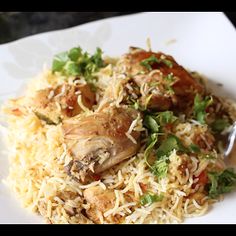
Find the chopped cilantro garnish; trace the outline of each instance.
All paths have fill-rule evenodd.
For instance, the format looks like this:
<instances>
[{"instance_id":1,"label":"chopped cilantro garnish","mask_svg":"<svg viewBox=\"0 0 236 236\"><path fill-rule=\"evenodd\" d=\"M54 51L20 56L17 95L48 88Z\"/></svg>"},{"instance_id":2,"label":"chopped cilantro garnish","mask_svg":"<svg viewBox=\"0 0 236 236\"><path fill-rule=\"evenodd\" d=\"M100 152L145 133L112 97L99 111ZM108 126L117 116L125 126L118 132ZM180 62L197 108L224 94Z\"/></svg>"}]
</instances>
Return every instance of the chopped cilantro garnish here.
<instances>
[{"instance_id":1,"label":"chopped cilantro garnish","mask_svg":"<svg viewBox=\"0 0 236 236\"><path fill-rule=\"evenodd\" d=\"M169 158L166 156L162 156L162 157L154 162L154 163L151 167L151 169L152 173L160 179L166 177L168 170Z\"/></svg>"},{"instance_id":2,"label":"chopped cilantro garnish","mask_svg":"<svg viewBox=\"0 0 236 236\"><path fill-rule=\"evenodd\" d=\"M157 150L157 157L160 158L163 156L167 156L175 149L177 151L187 152L188 151L187 148L184 147L179 138L172 134L168 136L166 140L164 140Z\"/></svg>"},{"instance_id":3,"label":"chopped cilantro garnish","mask_svg":"<svg viewBox=\"0 0 236 236\"><path fill-rule=\"evenodd\" d=\"M152 203L162 201L164 197L163 195L158 195L150 193L146 193L148 194L143 195L140 200L140 202L142 206L147 205L151 205Z\"/></svg>"},{"instance_id":4,"label":"chopped cilantro garnish","mask_svg":"<svg viewBox=\"0 0 236 236\"><path fill-rule=\"evenodd\" d=\"M200 153L200 149L199 146L192 143L191 145L190 143L189 150L192 154L193 153Z\"/></svg>"},{"instance_id":5,"label":"chopped cilantro garnish","mask_svg":"<svg viewBox=\"0 0 236 236\"><path fill-rule=\"evenodd\" d=\"M53 73L55 72L59 72L67 76L84 76L84 77L86 81L91 83L95 78L93 74L99 70L99 68L103 67L104 63L102 59L102 52L100 48L97 48L97 49L94 55L90 56L87 52L83 52L81 48L77 47L78 48L73 48L67 52L64 52L59 54L55 56L52 65L52 69Z\"/></svg>"},{"instance_id":6,"label":"chopped cilantro garnish","mask_svg":"<svg viewBox=\"0 0 236 236\"><path fill-rule=\"evenodd\" d=\"M160 63L160 60L158 59L153 55L149 57L150 58L145 59L142 61L141 61L140 65L144 66L145 67L149 70L151 71L152 69L151 65L153 65L155 63Z\"/></svg>"},{"instance_id":7,"label":"chopped cilantro garnish","mask_svg":"<svg viewBox=\"0 0 236 236\"><path fill-rule=\"evenodd\" d=\"M72 61L77 62L78 59L80 59L78 58L82 56L82 50L79 46L78 48L73 48L69 51L68 56L71 60Z\"/></svg>"},{"instance_id":8,"label":"chopped cilantro garnish","mask_svg":"<svg viewBox=\"0 0 236 236\"><path fill-rule=\"evenodd\" d=\"M194 115L197 120L202 124L205 124L205 118L207 114L206 112L206 108L213 103L213 98L210 96L208 96L203 99L201 98L199 94L198 93L195 97L194 102Z\"/></svg>"},{"instance_id":9,"label":"chopped cilantro garnish","mask_svg":"<svg viewBox=\"0 0 236 236\"><path fill-rule=\"evenodd\" d=\"M159 124L162 126L170 123L174 123L177 119L176 115L175 117L172 111L165 111L163 112L159 112L157 118L159 120Z\"/></svg>"},{"instance_id":10,"label":"chopped cilantro garnish","mask_svg":"<svg viewBox=\"0 0 236 236\"><path fill-rule=\"evenodd\" d=\"M173 150L172 146L170 150L169 151L168 146L169 145L170 145L171 140L168 140L166 145L166 139L157 150L158 154L162 153L163 155L158 156L158 160L151 166L148 161L148 158L155 145L157 144L158 139L158 135L161 135L160 131L161 127L162 126L169 123L173 123L177 118L172 114L174 113L170 111L166 111L164 112L160 112L154 115L146 115L144 118L144 125L148 130L150 134L148 142L147 147L144 153L144 157L148 166L149 166L154 174L160 177L164 176L164 173L166 173L166 171L163 172L163 168L165 165L168 170L168 165L165 159L160 160L160 156L161 157L165 155L170 153L169 152ZM177 137L173 140L176 141Z\"/></svg>"},{"instance_id":11,"label":"chopped cilantro garnish","mask_svg":"<svg viewBox=\"0 0 236 236\"><path fill-rule=\"evenodd\" d=\"M158 134L156 133L154 133L149 136L148 145L146 149L145 148L144 157L145 161L148 166L151 167L148 161L148 158L150 154L158 140Z\"/></svg>"},{"instance_id":12,"label":"chopped cilantro garnish","mask_svg":"<svg viewBox=\"0 0 236 236\"><path fill-rule=\"evenodd\" d=\"M55 57L54 55L54 58L52 66L52 70L53 72L60 71L58 72L62 71L63 68L69 59L68 57L68 53L67 52L63 52L59 54L58 53Z\"/></svg>"},{"instance_id":13,"label":"chopped cilantro garnish","mask_svg":"<svg viewBox=\"0 0 236 236\"><path fill-rule=\"evenodd\" d=\"M218 173L219 172L209 172L208 175L210 182L207 186L210 198L216 198L220 195L231 191L236 187L236 173L232 170L234 169L227 169L222 172Z\"/></svg>"},{"instance_id":14,"label":"chopped cilantro garnish","mask_svg":"<svg viewBox=\"0 0 236 236\"><path fill-rule=\"evenodd\" d=\"M150 57L141 61L140 64L141 65L145 67L150 71L152 70L152 66L150 66L154 64L155 63L159 63L157 64L163 63L167 66L171 68L173 67L173 63L170 60L166 59L161 59L161 58L159 59L157 58L153 55L150 56Z\"/></svg>"},{"instance_id":15,"label":"chopped cilantro garnish","mask_svg":"<svg viewBox=\"0 0 236 236\"><path fill-rule=\"evenodd\" d=\"M173 73L168 74L165 78L164 76L165 85L165 88L170 95L171 93L171 95L175 93L173 88L172 87L173 83L175 80Z\"/></svg>"},{"instance_id":16,"label":"chopped cilantro garnish","mask_svg":"<svg viewBox=\"0 0 236 236\"><path fill-rule=\"evenodd\" d=\"M227 127L230 125L228 121L225 119L218 119L214 121L211 126L213 131L216 132L221 132Z\"/></svg>"},{"instance_id":17,"label":"chopped cilantro garnish","mask_svg":"<svg viewBox=\"0 0 236 236\"><path fill-rule=\"evenodd\" d=\"M71 61L67 63L66 64L64 67L66 76L67 75L70 76L76 76L80 74L80 69L77 64L77 63Z\"/></svg>"},{"instance_id":18,"label":"chopped cilantro garnish","mask_svg":"<svg viewBox=\"0 0 236 236\"><path fill-rule=\"evenodd\" d=\"M168 81L169 82L174 82L175 81L173 73L168 74L165 78L164 76L164 80Z\"/></svg>"},{"instance_id":19,"label":"chopped cilantro garnish","mask_svg":"<svg viewBox=\"0 0 236 236\"><path fill-rule=\"evenodd\" d=\"M151 132L155 133L159 132L160 126L157 122L156 119L149 115L146 115L144 119L144 124Z\"/></svg>"}]
</instances>

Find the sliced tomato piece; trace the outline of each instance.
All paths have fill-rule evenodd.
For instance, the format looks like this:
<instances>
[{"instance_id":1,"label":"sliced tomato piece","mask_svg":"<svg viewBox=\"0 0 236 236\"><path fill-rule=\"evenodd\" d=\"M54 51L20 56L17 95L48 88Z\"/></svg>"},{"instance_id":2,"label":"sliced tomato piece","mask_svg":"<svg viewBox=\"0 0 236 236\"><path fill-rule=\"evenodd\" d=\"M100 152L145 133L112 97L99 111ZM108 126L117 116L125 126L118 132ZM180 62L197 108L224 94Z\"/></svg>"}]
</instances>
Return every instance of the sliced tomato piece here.
<instances>
[{"instance_id":1,"label":"sliced tomato piece","mask_svg":"<svg viewBox=\"0 0 236 236\"><path fill-rule=\"evenodd\" d=\"M195 177L194 178L194 179L198 178L198 181L192 185L192 188L195 188L197 184L206 185L208 182L208 176L206 171L202 171L199 176Z\"/></svg>"}]
</instances>

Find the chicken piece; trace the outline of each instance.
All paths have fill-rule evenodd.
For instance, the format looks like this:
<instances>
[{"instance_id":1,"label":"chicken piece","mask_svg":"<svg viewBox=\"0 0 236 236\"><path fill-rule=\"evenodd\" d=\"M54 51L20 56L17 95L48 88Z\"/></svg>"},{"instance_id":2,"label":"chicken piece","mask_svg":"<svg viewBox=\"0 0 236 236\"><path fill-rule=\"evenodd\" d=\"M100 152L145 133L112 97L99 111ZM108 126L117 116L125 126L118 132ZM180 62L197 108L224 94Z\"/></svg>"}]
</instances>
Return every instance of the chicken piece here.
<instances>
[{"instance_id":1,"label":"chicken piece","mask_svg":"<svg viewBox=\"0 0 236 236\"><path fill-rule=\"evenodd\" d=\"M47 124L52 125L53 125L57 124L61 122L61 118L60 113L57 107L55 102L52 102L52 99L50 99L49 94L53 94L55 90L48 88L46 89L40 90L36 92L34 97L29 99L31 100L29 102L29 107L33 110L35 114L39 119L44 120Z\"/></svg>"},{"instance_id":2,"label":"chicken piece","mask_svg":"<svg viewBox=\"0 0 236 236\"><path fill-rule=\"evenodd\" d=\"M74 159L67 168L70 175L74 175L78 178L83 180L86 175L90 172L99 173L104 171L109 168L134 155L135 155L139 146L139 132L133 130L130 134L133 138L133 141L128 137L126 133L129 129L131 124L138 114L138 112L132 109L127 109L112 107L108 107L104 110L93 114L92 115L80 117L78 120L74 119L68 119L62 125L65 141Z\"/></svg>"},{"instance_id":3,"label":"chicken piece","mask_svg":"<svg viewBox=\"0 0 236 236\"><path fill-rule=\"evenodd\" d=\"M79 95L81 95L83 105L89 109L93 108L92 107L95 103L95 95L93 91L92 93L90 86L86 84L74 85L70 85L66 84L56 88L55 93L56 94L55 99L61 106L62 107L62 111L66 117L72 117L80 113L82 110L77 101ZM59 94L63 94L64 92L64 95L60 96L56 96Z\"/></svg>"},{"instance_id":4,"label":"chicken piece","mask_svg":"<svg viewBox=\"0 0 236 236\"><path fill-rule=\"evenodd\" d=\"M84 193L84 197L86 201L90 204L90 208L87 210L86 211L87 216L96 223L100 223L99 217L98 215L99 213L102 214L109 210L113 208L115 204L115 194L113 190L103 189L99 186L94 186L96 187L91 187L85 190Z\"/></svg>"},{"instance_id":5,"label":"chicken piece","mask_svg":"<svg viewBox=\"0 0 236 236\"><path fill-rule=\"evenodd\" d=\"M88 204L89 203L90 204L90 208L86 210L86 213L89 218L96 223L101 223L99 218L99 214L101 215L110 209L114 207L115 203L115 196L114 191L106 189L106 190L103 189L99 186L94 186L96 187L91 187L85 190L84 193L84 197Z\"/></svg>"},{"instance_id":6,"label":"chicken piece","mask_svg":"<svg viewBox=\"0 0 236 236\"><path fill-rule=\"evenodd\" d=\"M193 102L196 93L204 94L204 87L199 80L195 78L181 66L175 61L173 57L160 52L156 53L149 51L148 52L141 49L131 48L130 53L124 55L117 65L119 70L129 75L136 84L140 87L146 84L148 90L150 84L156 83L155 88L150 91L150 93L152 96L148 105L148 108L159 110L166 110L173 106L177 106L179 108L185 108L187 104L186 101ZM145 60L151 57L155 57L159 61L158 63L154 61L147 63L148 69L141 63ZM144 100L147 98L143 96L140 100ZM169 80L168 75L173 75ZM171 91L173 88L173 93ZM173 78L173 81L170 80Z\"/></svg>"},{"instance_id":7,"label":"chicken piece","mask_svg":"<svg viewBox=\"0 0 236 236\"><path fill-rule=\"evenodd\" d=\"M79 95L81 95L81 99L84 106L91 109L95 102L95 94L91 90L89 86L84 84L76 85L63 84L59 86L54 89L53 88L49 88L37 91L34 97L29 101L29 105L40 119L45 120L49 124L56 124L60 123L61 119L65 117L72 117L80 113L82 110L77 101ZM57 103L61 106L61 111L58 107Z\"/></svg>"}]
</instances>

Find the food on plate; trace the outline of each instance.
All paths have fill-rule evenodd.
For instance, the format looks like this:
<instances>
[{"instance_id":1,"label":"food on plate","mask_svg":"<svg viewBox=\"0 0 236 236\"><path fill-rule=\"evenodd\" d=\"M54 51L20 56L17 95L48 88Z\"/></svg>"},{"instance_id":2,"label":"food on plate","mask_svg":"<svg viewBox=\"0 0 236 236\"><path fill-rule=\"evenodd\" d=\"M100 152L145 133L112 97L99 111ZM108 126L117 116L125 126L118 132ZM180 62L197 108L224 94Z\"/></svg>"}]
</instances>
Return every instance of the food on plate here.
<instances>
[{"instance_id":1,"label":"food on plate","mask_svg":"<svg viewBox=\"0 0 236 236\"><path fill-rule=\"evenodd\" d=\"M139 140L140 132L132 130L129 134L127 133L132 122L136 119L138 112L134 109L125 109L113 107L109 107L104 111L95 112L91 115L82 117L78 119L66 120L62 126L65 142L69 150L75 159L69 163L69 173L71 174L72 170L79 174L77 178L82 178L82 180L88 171L96 174L102 172L111 167L136 154L139 146Z\"/></svg>"},{"instance_id":2,"label":"food on plate","mask_svg":"<svg viewBox=\"0 0 236 236\"><path fill-rule=\"evenodd\" d=\"M196 72L192 72L179 65L173 57L160 52L147 51L139 48L131 47L129 52L117 59L103 57L103 51L98 48L92 55L78 47L54 56L52 67L44 71L29 83L24 96L9 100L3 108L8 126L8 137L10 166L9 175L5 182L13 190L24 206L43 216L48 223L94 223L98 224L109 223L181 223L186 218L207 214L209 206L221 199L225 193L233 191L236 185L236 172L225 164L223 153L229 131L236 118L235 103L212 92L207 88L207 80Z\"/></svg>"},{"instance_id":3,"label":"food on plate","mask_svg":"<svg viewBox=\"0 0 236 236\"><path fill-rule=\"evenodd\" d=\"M92 92L90 88L87 84L74 85L70 85L65 83L66 84L60 85L55 88L48 88L36 91L34 96L29 98L29 106L35 113L40 119L45 120L47 124L56 124L60 123L63 117L71 117L79 114L82 110L78 103L78 96L81 96L82 101L83 105L90 110L95 103L95 93Z\"/></svg>"}]
</instances>

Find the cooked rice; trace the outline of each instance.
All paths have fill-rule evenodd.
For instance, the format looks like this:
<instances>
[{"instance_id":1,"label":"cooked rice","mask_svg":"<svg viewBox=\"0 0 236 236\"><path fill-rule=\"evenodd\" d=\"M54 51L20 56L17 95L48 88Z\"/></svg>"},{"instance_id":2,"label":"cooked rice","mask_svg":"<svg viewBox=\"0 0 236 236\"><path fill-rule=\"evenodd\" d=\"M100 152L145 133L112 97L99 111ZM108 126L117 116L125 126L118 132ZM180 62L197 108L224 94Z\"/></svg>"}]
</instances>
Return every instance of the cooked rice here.
<instances>
[{"instance_id":1,"label":"cooked rice","mask_svg":"<svg viewBox=\"0 0 236 236\"><path fill-rule=\"evenodd\" d=\"M8 130L8 137L10 168L9 175L5 182L17 195L23 206L42 215L49 223L68 223L73 224L94 222L80 213L85 209L89 209L91 205L83 203L83 191L91 187L98 186L105 190L109 189L115 192L115 205L103 214L98 211L99 223L117 223L114 217L119 216L118 223L134 223L138 224L147 223L180 223L187 217L199 216L206 213L210 204L215 201L204 198L201 205L196 199L185 197L194 194L200 186L190 187L199 180L192 176L197 176L209 166L210 160L199 160L191 155L189 159L190 166L186 168L184 176L180 175L178 169L182 164L182 160L175 151L171 152L169 169L166 177L157 182L155 177L148 168L143 157L143 148L132 158L104 172L101 179L85 185L74 180L65 172L64 168L72 159L70 154L64 142L60 124L56 126L45 125L32 111L26 110L24 98L16 101L10 100L4 108L4 112L8 113L13 108L17 106L22 107L23 116L8 115L7 120L9 125ZM111 91L115 97L115 105L119 107L124 95L124 84L127 80L125 75L114 70L111 64L97 73L100 89L111 85ZM53 74L47 69L30 83L26 92L26 98L38 90L62 84L66 81L73 84L72 78L66 78L57 73ZM179 124L176 128L176 136L183 138L185 146L191 144L192 137L196 132L200 134L205 132L207 127L194 120ZM147 186L152 193L164 194L164 199L147 206L139 206L139 198L144 195L141 185ZM132 142L137 143L131 134L133 130L143 131L142 120L139 115L132 123L126 135ZM228 108L232 117L236 118L235 108L236 104L229 100L223 100ZM92 112L83 105L80 92L77 92L79 106L86 112ZM141 84L140 93L145 96L149 93L147 84ZM63 96L65 89L63 85L61 92L57 97ZM126 87L132 92L132 88L128 83ZM53 98L55 93L51 92L48 97ZM209 146L208 141L203 137L204 142ZM115 78L117 83L110 83ZM85 83L82 79L75 81ZM57 109L61 109L59 103Z\"/></svg>"}]
</instances>

